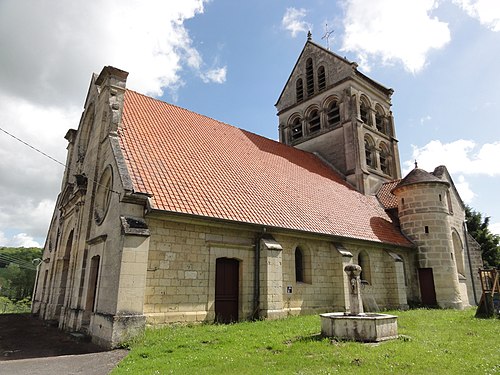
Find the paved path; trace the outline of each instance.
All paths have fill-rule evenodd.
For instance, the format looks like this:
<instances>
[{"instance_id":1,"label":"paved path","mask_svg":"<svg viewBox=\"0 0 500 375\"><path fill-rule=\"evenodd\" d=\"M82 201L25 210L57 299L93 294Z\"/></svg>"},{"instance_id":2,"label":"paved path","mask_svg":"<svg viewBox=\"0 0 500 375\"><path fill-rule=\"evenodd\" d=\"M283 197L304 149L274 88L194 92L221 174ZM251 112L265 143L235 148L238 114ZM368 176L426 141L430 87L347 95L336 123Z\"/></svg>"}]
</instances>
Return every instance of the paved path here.
<instances>
[{"instance_id":1,"label":"paved path","mask_svg":"<svg viewBox=\"0 0 500 375\"><path fill-rule=\"evenodd\" d=\"M123 349L103 352L87 354L34 358L0 362L0 374L5 375L73 375L79 374L82 375L106 375L126 356L127 351Z\"/></svg>"},{"instance_id":2,"label":"paved path","mask_svg":"<svg viewBox=\"0 0 500 375\"><path fill-rule=\"evenodd\" d=\"M103 349L90 342L83 342L45 322L26 314L6 314L0 316L0 375L21 375L25 374L50 375L86 374L93 375L106 375L128 354L126 350L103 351Z\"/></svg>"}]
</instances>

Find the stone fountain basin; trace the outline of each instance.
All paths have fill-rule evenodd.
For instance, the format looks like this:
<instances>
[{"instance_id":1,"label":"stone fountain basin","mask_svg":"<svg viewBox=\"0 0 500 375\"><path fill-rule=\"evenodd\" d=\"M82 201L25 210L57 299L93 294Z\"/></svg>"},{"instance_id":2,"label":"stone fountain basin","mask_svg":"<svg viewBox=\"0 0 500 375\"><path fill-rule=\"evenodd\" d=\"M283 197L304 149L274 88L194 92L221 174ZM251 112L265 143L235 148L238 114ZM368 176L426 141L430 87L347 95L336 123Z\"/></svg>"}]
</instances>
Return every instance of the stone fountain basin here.
<instances>
[{"instance_id":1,"label":"stone fountain basin","mask_svg":"<svg viewBox=\"0 0 500 375\"><path fill-rule=\"evenodd\" d=\"M321 320L321 332L323 336L341 339L358 341L363 342L377 342L396 338L398 337L397 328L397 316L375 313L370 313L355 315L350 315L347 313L339 312L337 313L330 313L320 314Z\"/></svg>"}]
</instances>

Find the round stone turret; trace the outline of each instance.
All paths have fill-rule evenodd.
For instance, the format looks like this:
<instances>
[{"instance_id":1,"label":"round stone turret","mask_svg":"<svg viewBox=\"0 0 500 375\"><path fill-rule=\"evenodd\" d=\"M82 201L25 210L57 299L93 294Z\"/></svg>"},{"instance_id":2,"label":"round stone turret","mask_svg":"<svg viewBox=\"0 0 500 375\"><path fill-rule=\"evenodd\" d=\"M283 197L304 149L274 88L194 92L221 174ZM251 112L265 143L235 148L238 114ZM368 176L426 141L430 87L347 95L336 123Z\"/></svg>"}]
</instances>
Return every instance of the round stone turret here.
<instances>
[{"instance_id":1,"label":"round stone turret","mask_svg":"<svg viewBox=\"0 0 500 375\"><path fill-rule=\"evenodd\" d=\"M462 308L457 271L453 257L453 247L451 227L449 221L450 210L448 206L449 183L422 169L415 168L391 191L398 198L398 214L402 232L418 246L418 260L420 289L422 302L428 305L438 305L445 308Z\"/></svg>"}]
</instances>

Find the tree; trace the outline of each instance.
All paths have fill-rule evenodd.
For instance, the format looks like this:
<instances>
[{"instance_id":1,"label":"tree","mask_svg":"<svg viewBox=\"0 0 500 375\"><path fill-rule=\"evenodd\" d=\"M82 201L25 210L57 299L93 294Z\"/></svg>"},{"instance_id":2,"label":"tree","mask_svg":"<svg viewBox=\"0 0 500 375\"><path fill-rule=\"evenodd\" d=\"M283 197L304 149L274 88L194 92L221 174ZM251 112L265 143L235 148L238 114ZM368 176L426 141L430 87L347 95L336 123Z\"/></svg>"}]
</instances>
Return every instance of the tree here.
<instances>
[{"instance_id":1,"label":"tree","mask_svg":"<svg viewBox=\"0 0 500 375\"><path fill-rule=\"evenodd\" d=\"M500 268L500 236L490 232L489 228L489 223L490 217L484 217L481 213L474 210L467 205L465 209L466 213L466 223L469 234L480 244L484 265L487 267L496 268Z\"/></svg>"},{"instance_id":2,"label":"tree","mask_svg":"<svg viewBox=\"0 0 500 375\"><path fill-rule=\"evenodd\" d=\"M18 301L31 296L33 290L36 274L36 267L33 263L33 259L40 258L42 254L42 249L36 248L14 248L0 247L0 294L14 301Z\"/></svg>"}]
</instances>

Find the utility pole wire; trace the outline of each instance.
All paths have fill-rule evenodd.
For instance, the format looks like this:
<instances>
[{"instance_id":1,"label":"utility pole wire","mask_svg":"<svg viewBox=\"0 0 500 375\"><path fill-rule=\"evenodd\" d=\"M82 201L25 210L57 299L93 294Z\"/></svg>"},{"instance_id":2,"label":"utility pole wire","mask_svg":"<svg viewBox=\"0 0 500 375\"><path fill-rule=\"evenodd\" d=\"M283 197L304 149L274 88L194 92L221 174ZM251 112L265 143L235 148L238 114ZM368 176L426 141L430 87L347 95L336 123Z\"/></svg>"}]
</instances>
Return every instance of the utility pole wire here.
<instances>
[{"instance_id":1,"label":"utility pole wire","mask_svg":"<svg viewBox=\"0 0 500 375\"><path fill-rule=\"evenodd\" d=\"M30 148L46 157L55 162L66 168L70 168L65 164L63 163L51 156L42 151L26 142L0 127L0 131L1 131L18 141ZM98 185L103 187L113 193L115 193L119 195L117 196L121 196L120 192L114 190L109 188L90 178L86 176L89 181L94 182Z\"/></svg>"},{"instance_id":2,"label":"utility pole wire","mask_svg":"<svg viewBox=\"0 0 500 375\"><path fill-rule=\"evenodd\" d=\"M27 146L37 152L41 154L59 164L63 166L64 167L66 167L66 165L49 155L40 150L24 141L7 131L0 127L0 131L1 131L8 135Z\"/></svg>"}]
</instances>

